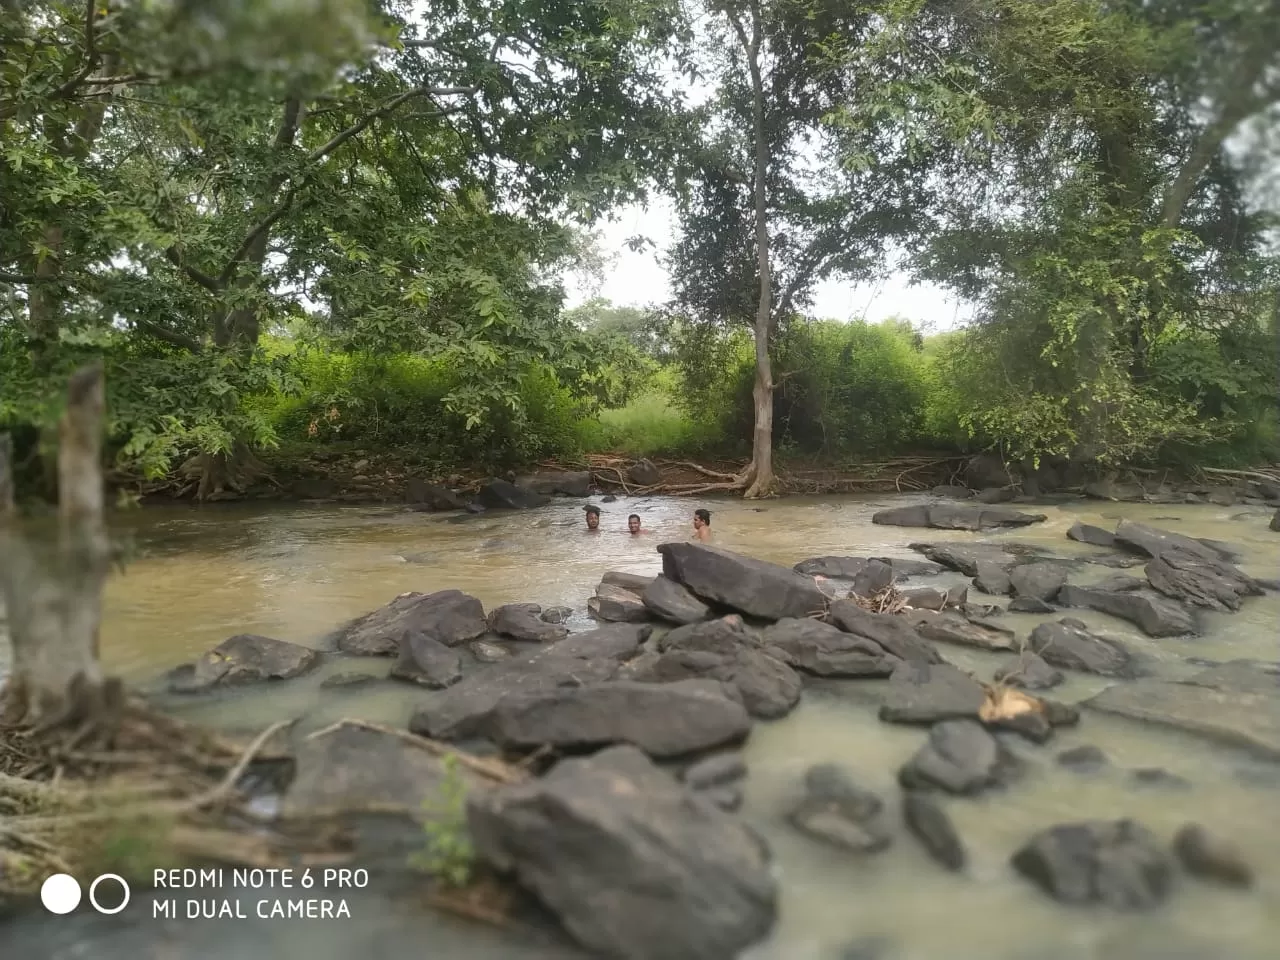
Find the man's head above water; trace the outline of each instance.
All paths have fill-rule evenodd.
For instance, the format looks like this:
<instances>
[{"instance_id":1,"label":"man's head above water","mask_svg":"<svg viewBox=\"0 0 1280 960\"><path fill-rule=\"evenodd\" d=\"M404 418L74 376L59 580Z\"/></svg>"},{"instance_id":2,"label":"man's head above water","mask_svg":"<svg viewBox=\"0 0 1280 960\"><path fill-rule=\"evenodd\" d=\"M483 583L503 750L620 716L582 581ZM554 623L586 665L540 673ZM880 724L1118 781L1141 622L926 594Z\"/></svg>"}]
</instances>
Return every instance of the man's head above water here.
<instances>
[{"instance_id":1,"label":"man's head above water","mask_svg":"<svg viewBox=\"0 0 1280 960\"><path fill-rule=\"evenodd\" d=\"M631 514L628 518L628 528L631 534L637 534L641 532L641 520L638 514Z\"/></svg>"},{"instance_id":2,"label":"man's head above water","mask_svg":"<svg viewBox=\"0 0 1280 960\"><path fill-rule=\"evenodd\" d=\"M587 528L590 530L594 530L598 529L600 518L600 509L594 505L589 505L584 508Z\"/></svg>"}]
</instances>

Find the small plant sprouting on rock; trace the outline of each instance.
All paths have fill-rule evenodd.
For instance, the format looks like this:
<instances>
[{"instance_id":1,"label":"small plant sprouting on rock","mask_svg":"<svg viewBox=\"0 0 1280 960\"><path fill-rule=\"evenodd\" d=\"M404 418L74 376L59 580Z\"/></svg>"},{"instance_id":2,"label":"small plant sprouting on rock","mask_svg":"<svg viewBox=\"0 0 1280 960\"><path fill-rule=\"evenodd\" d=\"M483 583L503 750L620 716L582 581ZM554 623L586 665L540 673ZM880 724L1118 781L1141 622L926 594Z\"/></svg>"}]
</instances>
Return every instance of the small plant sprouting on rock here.
<instances>
[{"instance_id":1,"label":"small plant sprouting on rock","mask_svg":"<svg viewBox=\"0 0 1280 960\"><path fill-rule=\"evenodd\" d=\"M429 796L423 801L425 848L412 856L412 865L428 873L444 886L455 888L465 886L471 878L474 854L466 818L467 785L461 774L457 756L450 754L443 757L444 777L436 796Z\"/></svg>"}]
</instances>

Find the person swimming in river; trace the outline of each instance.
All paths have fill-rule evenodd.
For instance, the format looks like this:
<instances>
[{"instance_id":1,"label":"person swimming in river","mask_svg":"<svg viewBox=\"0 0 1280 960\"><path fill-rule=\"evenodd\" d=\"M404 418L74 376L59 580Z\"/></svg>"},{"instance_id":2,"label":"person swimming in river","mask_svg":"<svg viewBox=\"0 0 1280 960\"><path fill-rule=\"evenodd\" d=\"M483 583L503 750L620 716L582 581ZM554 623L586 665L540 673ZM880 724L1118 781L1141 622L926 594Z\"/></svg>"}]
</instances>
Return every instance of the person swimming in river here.
<instances>
[{"instance_id":1,"label":"person swimming in river","mask_svg":"<svg viewBox=\"0 0 1280 960\"><path fill-rule=\"evenodd\" d=\"M700 508L695 510L693 522L695 539L702 542L709 542L711 535L711 515L708 510Z\"/></svg>"},{"instance_id":2,"label":"person swimming in river","mask_svg":"<svg viewBox=\"0 0 1280 960\"><path fill-rule=\"evenodd\" d=\"M586 524L588 532L594 533L599 531L600 513L599 508L594 505L589 505L584 508Z\"/></svg>"},{"instance_id":3,"label":"person swimming in river","mask_svg":"<svg viewBox=\"0 0 1280 960\"><path fill-rule=\"evenodd\" d=\"M640 535L648 532L642 528L641 520L638 514L631 514L628 518L628 526L629 532L633 535Z\"/></svg>"}]
</instances>

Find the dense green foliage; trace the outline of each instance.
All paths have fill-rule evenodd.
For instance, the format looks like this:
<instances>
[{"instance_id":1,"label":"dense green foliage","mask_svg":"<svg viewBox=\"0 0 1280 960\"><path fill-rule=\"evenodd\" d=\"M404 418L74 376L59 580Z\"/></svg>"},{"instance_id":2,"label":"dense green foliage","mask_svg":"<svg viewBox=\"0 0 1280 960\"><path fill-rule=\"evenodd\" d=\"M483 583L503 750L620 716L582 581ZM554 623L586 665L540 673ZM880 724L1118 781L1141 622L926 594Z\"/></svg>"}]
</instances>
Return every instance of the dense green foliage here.
<instances>
[{"instance_id":1,"label":"dense green foliage","mask_svg":"<svg viewBox=\"0 0 1280 960\"><path fill-rule=\"evenodd\" d=\"M253 449L344 441L419 449L431 463L496 467L593 450L748 455L763 383L772 391L772 439L783 453L841 459L928 448L998 448L1011 457L1068 456L1098 465L1190 457L1242 462L1277 458L1280 295L1273 197L1257 174L1275 154L1269 128L1280 109L1280 0L999 0L838 3L833 0L446 0L423 8L394 0L223 0L212 4L43 1L0 5L0 427L15 431L24 483L48 478L48 443L68 371L93 354L107 361L111 455L122 474L157 476L194 463L203 495L245 483ZM565 276L603 267L584 225L655 190L673 198L679 222L668 257L674 301L641 307L594 301L566 310ZM925 338L903 323L841 323L809 317L815 285L826 279L869 280L899 248L912 252L899 266L976 303L976 320L963 330ZM689 77L707 94L688 105Z\"/></svg>"}]
</instances>

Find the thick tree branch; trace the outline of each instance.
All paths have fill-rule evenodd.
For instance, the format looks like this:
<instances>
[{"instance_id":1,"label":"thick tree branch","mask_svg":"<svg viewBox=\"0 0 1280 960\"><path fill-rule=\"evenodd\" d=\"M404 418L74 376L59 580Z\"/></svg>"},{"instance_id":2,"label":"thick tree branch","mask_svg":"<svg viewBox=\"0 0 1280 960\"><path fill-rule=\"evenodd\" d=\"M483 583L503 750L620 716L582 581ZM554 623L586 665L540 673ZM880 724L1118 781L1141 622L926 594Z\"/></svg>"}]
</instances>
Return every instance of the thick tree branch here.
<instances>
[{"instance_id":1,"label":"thick tree branch","mask_svg":"<svg viewBox=\"0 0 1280 960\"><path fill-rule=\"evenodd\" d=\"M5 283L19 285L30 285L36 283L38 278L33 275L17 274L4 271L0 271L0 283Z\"/></svg>"},{"instance_id":2,"label":"thick tree branch","mask_svg":"<svg viewBox=\"0 0 1280 960\"><path fill-rule=\"evenodd\" d=\"M191 279L199 285L214 293L220 293L222 288L216 279L195 267L185 263L181 253L174 247L170 247L165 252L165 257Z\"/></svg>"},{"instance_id":3,"label":"thick tree branch","mask_svg":"<svg viewBox=\"0 0 1280 960\"><path fill-rule=\"evenodd\" d=\"M396 95L349 127L335 135L326 143L309 154L307 158L309 163L315 163L329 155L353 137L357 136L375 122L393 112L403 104L414 98L456 95L473 95L480 89L475 86L420 86Z\"/></svg>"},{"instance_id":4,"label":"thick tree branch","mask_svg":"<svg viewBox=\"0 0 1280 960\"><path fill-rule=\"evenodd\" d=\"M74 92L89 76L98 65L99 57L96 40L96 22L97 6L100 0L85 0L85 37L82 67L75 77L63 84L56 92L56 98L65 98Z\"/></svg>"},{"instance_id":5,"label":"thick tree branch","mask_svg":"<svg viewBox=\"0 0 1280 960\"><path fill-rule=\"evenodd\" d=\"M246 236L219 275L217 281L221 286L228 282L234 274L236 268L263 238L268 232L291 207L296 194L296 188L291 188L273 210Z\"/></svg>"},{"instance_id":6,"label":"thick tree branch","mask_svg":"<svg viewBox=\"0 0 1280 960\"><path fill-rule=\"evenodd\" d=\"M159 340L193 353L200 353L203 348L201 343L194 339L178 332L169 330L149 320L142 318L131 318L132 322L139 328Z\"/></svg>"}]
</instances>

